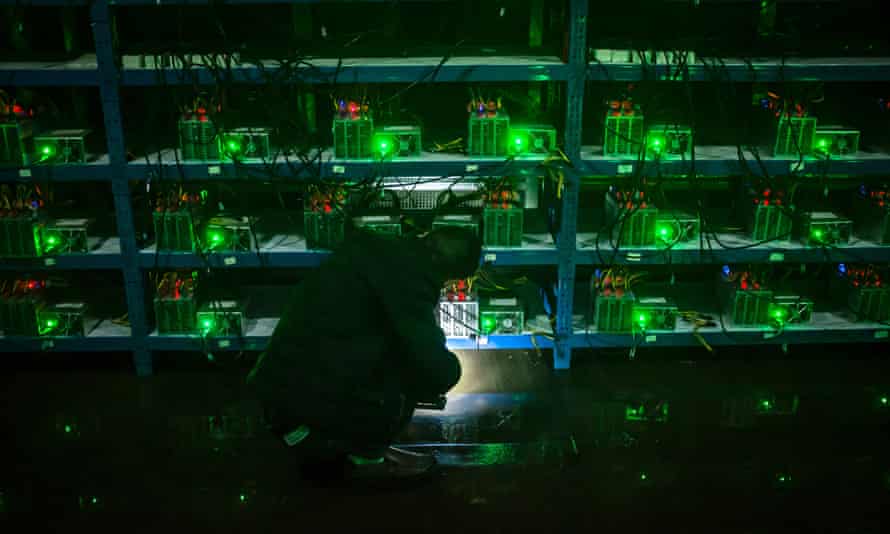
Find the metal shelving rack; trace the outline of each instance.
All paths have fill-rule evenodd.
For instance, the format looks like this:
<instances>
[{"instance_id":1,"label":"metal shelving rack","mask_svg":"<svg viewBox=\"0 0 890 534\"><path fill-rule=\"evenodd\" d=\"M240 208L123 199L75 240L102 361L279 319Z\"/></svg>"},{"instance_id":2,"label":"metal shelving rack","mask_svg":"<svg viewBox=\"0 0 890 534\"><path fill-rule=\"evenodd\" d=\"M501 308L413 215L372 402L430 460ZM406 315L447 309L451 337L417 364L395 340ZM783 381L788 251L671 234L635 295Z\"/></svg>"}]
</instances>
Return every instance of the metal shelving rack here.
<instances>
[{"instance_id":1,"label":"metal shelving rack","mask_svg":"<svg viewBox=\"0 0 890 534\"><path fill-rule=\"evenodd\" d=\"M215 82L209 70L196 67L187 72L167 70L160 79L153 69L119 68L113 47L110 8L137 5L205 5L208 0L33 0L16 4L40 6L89 6L96 52L65 62L0 62L0 85L99 87L109 153L85 165L43 166L0 170L0 180L40 179L111 182L119 234L87 254L4 261L0 270L57 269L120 269L124 276L130 328L103 322L85 338L0 338L0 352L56 351L132 351L138 375L152 373L152 351L185 350L263 350L277 322L276 317L251 320L246 337L203 339L198 336L160 336L149 331L142 271L156 267L186 268L204 265L196 255L137 248L129 183L172 174L176 162L172 150L149 155L148 159L127 163L119 98L120 87ZM587 32L588 0L570 0L568 62L549 56L536 57L452 58L439 68L431 82L553 81L567 84L565 151L575 169L566 175L559 236L555 245L548 236L527 235L522 249L485 249L485 259L496 265L555 265L558 277L556 330L553 338L531 334L448 340L452 349L553 349L556 369L569 368L572 348L659 346L689 346L700 343L691 331L653 332L640 341L629 335L597 334L578 327L578 317L573 315L576 266L602 263L602 258L592 247L593 236L577 234L578 203L581 175L616 177L636 172L635 166L654 163L604 157L593 147L581 147L582 117L586 81L657 79L670 76L669 66L587 63ZM731 81L817 79L829 81L890 80L890 58L860 59L843 58L788 61L725 61L725 76ZM789 329L774 338L757 329L702 329L696 333L712 345L862 342L888 338L888 329L882 325L850 322L839 316L817 313L813 324ZM338 161L324 156L321 176L334 179L374 171L391 176L448 175L488 176L503 173L503 160L426 154L419 158L394 162ZM618 263L674 264L793 261L826 261L825 251L792 244L777 244L737 250L707 250L679 247L667 252L627 249L608 260ZM431 77L441 58L346 59L338 72L335 61L320 60L306 81L329 82L335 70L340 83L401 83ZM270 236L263 240L260 253L210 254L209 264L220 268L315 267L328 255L324 251L306 250L305 241L295 236ZM859 153L853 158L829 162L772 158L763 159L767 172L860 175L890 173L890 153ZM289 179L300 179L285 161L277 161L270 165L183 162L180 167L186 180L235 180L252 170L277 173ZM735 147L696 147L696 174L700 177L725 177L742 171ZM861 242L831 249L831 260L890 261L890 248ZM259 84L277 69L272 61L262 76L256 67L235 67L234 81ZM526 157L511 164L510 173L534 173L542 161ZM661 173L682 175L689 171L689 161L660 161ZM223 4L317 3L321 0L223 0ZM712 76L704 65L689 65L689 80L706 81Z\"/></svg>"}]
</instances>

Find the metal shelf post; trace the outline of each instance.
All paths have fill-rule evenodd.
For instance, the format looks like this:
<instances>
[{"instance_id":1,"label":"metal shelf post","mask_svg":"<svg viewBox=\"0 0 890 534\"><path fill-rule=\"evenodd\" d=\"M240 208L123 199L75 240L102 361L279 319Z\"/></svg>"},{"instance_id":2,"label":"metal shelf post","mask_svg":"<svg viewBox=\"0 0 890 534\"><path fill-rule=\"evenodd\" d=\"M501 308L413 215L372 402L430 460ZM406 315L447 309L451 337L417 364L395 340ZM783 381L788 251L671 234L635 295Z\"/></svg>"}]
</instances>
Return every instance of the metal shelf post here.
<instances>
[{"instance_id":1,"label":"metal shelf post","mask_svg":"<svg viewBox=\"0 0 890 534\"><path fill-rule=\"evenodd\" d=\"M558 270L556 336L554 356L554 369L568 369L571 362L572 321L576 267L575 262L577 226L579 175L575 172L569 172L565 177L562 195L562 218L557 242ZM567 155L576 169L581 169L581 141L583 106L586 75L586 36L588 5L587 0L572 0L570 6L569 25L568 61L565 145Z\"/></svg>"},{"instance_id":2,"label":"metal shelf post","mask_svg":"<svg viewBox=\"0 0 890 534\"><path fill-rule=\"evenodd\" d=\"M119 85L120 77L114 53L108 0L95 0L91 7L91 21L96 49L100 93L112 177L112 190L121 249L124 281L134 354L134 364L138 375L143 376L152 374L152 359L147 347L147 336L148 332L145 314L144 292L142 274L139 265L139 252L133 220L131 196L126 171L127 164L120 105Z\"/></svg>"}]
</instances>

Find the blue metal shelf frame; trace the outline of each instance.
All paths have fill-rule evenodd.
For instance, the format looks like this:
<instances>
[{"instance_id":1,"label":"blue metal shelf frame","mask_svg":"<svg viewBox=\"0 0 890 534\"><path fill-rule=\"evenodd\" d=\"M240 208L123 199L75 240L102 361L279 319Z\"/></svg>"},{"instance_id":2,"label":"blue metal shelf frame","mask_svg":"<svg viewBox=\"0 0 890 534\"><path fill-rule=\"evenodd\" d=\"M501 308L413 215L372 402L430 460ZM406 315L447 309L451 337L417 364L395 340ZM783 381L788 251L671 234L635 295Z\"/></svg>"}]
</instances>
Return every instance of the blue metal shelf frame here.
<instances>
[{"instance_id":1,"label":"blue metal shelf frame","mask_svg":"<svg viewBox=\"0 0 890 534\"><path fill-rule=\"evenodd\" d=\"M275 320L259 320L264 325L243 338L202 339L198 336L160 336L149 333L143 270L158 267L199 267L206 264L196 254L162 254L137 249L129 181L179 177L179 167L187 180L250 179L253 172L268 178L270 170L285 178L298 179L304 177L284 162L242 165L187 162L178 167L170 153L147 163L126 161L119 92L121 86L193 83L215 83L208 69L165 70L160 81L153 69L118 69L113 48L110 14L111 6L206 5L212 0L37 0L18 2L0 0L0 4L44 6L89 6L97 54L59 63L0 63L0 85L69 86L99 86L107 137L108 154L87 165L37 166L25 169L0 169L0 180L111 181L120 238L120 253L87 254L4 262L3 269L122 269L131 330L127 333L56 339L0 338L0 352L132 350L138 375L152 373L151 351L180 350L263 350ZM522 81L564 81L567 95L565 151L575 169L566 174L561 199L562 216L556 247L537 246L529 249L488 249L485 256L496 255L495 265L555 265L558 269L556 338L529 335L493 336L487 339L448 339L451 349L553 349L556 369L569 368L572 349L641 345L631 337L579 332L572 323L576 266L598 263L597 255L577 233L580 176L619 176L633 173L638 162L601 157L596 147L581 147L583 101L586 80L670 79L668 67L587 63L586 36L588 0L570 0L567 64L553 57L485 58L452 58L437 70L438 58L347 59L338 73L334 60L321 60L310 82L329 83L335 76L338 83L401 83L425 77L427 82ZM851 81L858 80L890 80L890 58L854 59L772 61L728 61L716 71L724 80L740 81L799 80ZM397 176L533 174L541 161L521 158L503 170L503 161L425 154L421 158L390 162L322 160L321 175L328 178L372 174ZM824 251L786 243L763 248L707 251L679 248L666 253L653 250L623 250L616 263L719 263L789 261L826 261ZM888 337L888 328L879 325L835 323L824 329L790 329L778 337L765 337L762 331L701 331L702 337L712 345L844 342L865 342ZM763 158L769 174L782 174L792 171L805 175L890 174L890 153L859 153L853 158L828 162L807 158L800 167L795 160ZM317 266L328 254L316 251L272 249L261 253L210 254L209 265L224 268ZM699 176L728 176L744 171L732 147L700 147L695 165ZM888 261L889 247L856 243L830 250L830 261ZM644 340L642 346L690 346L700 342L689 332L653 333ZM688 161L645 162L646 168L667 175L688 174ZM236 67L234 81L259 84L266 80L255 66ZM220 0L225 4L321 3L325 0ZM710 80L715 71L700 64L690 66L689 75L692 81Z\"/></svg>"},{"instance_id":2,"label":"blue metal shelf frame","mask_svg":"<svg viewBox=\"0 0 890 534\"><path fill-rule=\"evenodd\" d=\"M113 195L122 255L123 273L131 333L134 343L134 363L137 375L152 375L152 357L144 342L148 332L142 272L139 263L139 250L137 246L129 183L126 174L127 163L119 91L120 77L114 55L110 12L108 0L95 0L92 5L90 13L99 70L99 87L109 155Z\"/></svg>"}]
</instances>

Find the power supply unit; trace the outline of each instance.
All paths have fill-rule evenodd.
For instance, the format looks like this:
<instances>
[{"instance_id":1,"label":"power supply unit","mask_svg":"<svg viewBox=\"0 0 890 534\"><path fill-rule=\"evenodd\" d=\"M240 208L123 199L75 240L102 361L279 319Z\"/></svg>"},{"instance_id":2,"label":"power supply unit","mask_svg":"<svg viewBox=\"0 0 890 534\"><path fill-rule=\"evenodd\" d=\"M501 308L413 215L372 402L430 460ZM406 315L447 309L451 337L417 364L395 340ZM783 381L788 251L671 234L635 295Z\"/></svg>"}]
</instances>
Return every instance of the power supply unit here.
<instances>
[{"instance_id":1,"label":"power supply unit","mask_svg":"<svg viewBox=\"0 0 890 534\"><path fill-rule=\"evenodd\" d=\"M814 300L794 295L778 295L773 298L768 313L770 320L774 325L780 326L788 324L802 324L809 323L813 320Z\"/></svg>"},{"instance_id":2,"label":"power supply unit","mask_svg":"<svg viewBox=\"0 0 890 534\"><path fill-rule=\"evenodd\" d=\"M509 205L505 208L500 208L487 207L483 209L483 244L488 247L521 247L523 240L523 226L524 208L517 206Z\"/></svg>"},{"instance_id":3,"label":"power supply unit","mask_svg":"<svg viewBox=\"0 0 890 534\"><path fill-rule=\"evenodd\" d=\"M541 154L546 155L557 149L556 129L549 125L513 125L510 131L510 153L516 155Z\"/></svg>"},{"instance_id":4,"label":"power supply unit","mask_svg":"<svg viewBox=\"0 0 890 534\"><path fill-rule=\"evenodd\" d=\"M0 257L11 258L31 258L43 256L42 235L43 226L34 212L28 211L22 212L0 211Z\"/></svg>"},{"instance_id":5,"label":"power supply unit","mask_svg":"<svg viewBox=\"0 0 890 534\"><path fill-rule=\"evenodd\" d=\"M221 216L210 218L207 222L204 229L204 250L218 252L222 251L231 252L253 252L258 249L254 230L255 221L251 221L246 217L232 217Z\"/></svg>"},{"instance_id":6,"label":"power supply unit","mask_svg":"<svg viewBox=\"0 0 890 534\"><path fill-rule=\"evenodd\" d=\"M693 133L691 127L675 124L653 124L647 129L646 136L647 158L654 158L676 157L690 159L693 143Z\"/></svg>"},{"instance_id":7,"label":"power supply unit","mask_svg":"<svg viewBox=\"0 0 890 534\"><path fill-rule=\"evenodd\" d=\"M849 292L848 302L851 309L856 315L859 320L886 323L890 320L890 288L884 287L857 287L850 285Z\"/></svg>"},{"instance_id":8,"label":"power supply unit","mask_svg":"<svg viewBox=\"0 0 890 534\"><path fill-rule=\"evenodd\" d=\"M202 335L211 337L242 336L246 334L247 328L247 322L241 302L229 300L221 300L206 303L202 305L197 313L197 326Z\"/></svg>"},{"instance_id":9,"label":"power supply unit","mask_svg":"<svg viewBox=\"0 0 890 534\"><path fill-rule=\"evenodd\" d=\"M372 142L374 131L373 119L366 115L351 117L337 117L333 119L332 131L334 142L334 154L336 158L347 159L360 159L373 157Z\"/></svg>"},{"instance_id":10,"label":"power supply unit","mask_svg":"<svg viewBox=\"0 0 890 534\"><path fill-rule=\"evenodd\" d=\"M438 323L446 337L460 337L464 338L474 336L478 332L479 310L479 304L474 295L467 293L463 300L457 299L451 299L445 296L440 299L438 310Z\"/></svg>"},{"instance_id":11,"label":"power supply unit","mask_svg":"<svg viewBox=\"0 0 890 534\"><path fill-rule=\"evenodd\" d=\"M790 116L784 113L779 119L777 126L776 142L774 148L773 155L778 157L783 156L797 157L812 154L817 122L817 118L809 116Z\"/></svg>"},{"instance_id":12,"label":"power supply unit","mask_svg":"<svg viewBox=\"0 0 890 534\"><path fill-rule=\"evenodd\" d=\"M86 129L63 129L50 131L35 136L35 161L42 163L86 163L87 157L85 141L91 130Z\"/></svg>"},{"instance_id":13,"label":"power supply unit","mask_svg":"<svg viewBox=\"0 0 890 534\"><path fill-rule=\"evenodd\" d=\"M700 233L700 219L695 215L678 211L659 211L656 219L655 238L656 245L667 248L675 246L681 243L698 242Z\"/></svg>"},{"instance_id":14,"label":"power supply unit","mask_svg":"<svg viewBox=\"0 0 890 534\"><path fill-rule=\"evenodd\" d=\"M466 198L458 202L459 208L483 208L484 200L477 193L481 187L479 183L475 181L471 182L437 181L418 183L416 179L396 178L389 178L383 180L383 190L378 198L371 200L369 208L377 209L422 210L428 211L439 209L448 198Z\"/></svg>"},{"instance_id":15,"label":"power supply unit","mask_svg":"<svg viewBox=\"0 0 890 534\"><path fill-rule=\"evenodd\" d=\"M44 253L48 255L53 254L87 253L89 251L88 232L92 220L83 218L71 218L69 219L57 219L47 223L43 230L42 244Z\"/></svg>"},{"instance_id":16,"label":"power supply unit","mask_svg":"<svg viewBox=\"0 0 890 534\"><path fill-rule=\"evenodd\" d=\"M488 298L480 303L480 332L484 335L495 335L522 334L524 326L524 311L517 298Z\"/></svg>"},{"instance_id":17,"label":"power supply unit","mask_svg":"<svg viewBox=\"0 0 890 534\"><path fill-rule=\"evenodd\" d=\"M221 159L230 161L237 160L270 160L272 156L270 138L272 129L265 127L243 127L223 131L219 136L219 145L218 149Z\"/></svg>"},{"instance_id":18,"label":"power supply unit","mask_svg":"<svg viewBox=\"0 0 890 534\"><path fill-rule=\"evenodd\" d=\"M630 114L622 114L616 112L607 114L605 118L604 155L609 156L620 156L637 157L642 149L644 141L644 115L638 111Z\"/></svg>"},{"instance_id":19,"label":"power supply unit","mask_svg":"<svg viewBox=\"0 0 890 534\"><path fill-rule=\"evenodd\" d=\"M468 127L469 132L468 155L473 156L502 157L507 155L510 130L510 118L503 112L492 115L472 113L469 118Z\"/></svg>"},{"instance_id":20,"label":"power supply unit","mask_svg":"<svg viewBox=\"0 0 890 534\"><path fill-rule=\"evenodd\" d=\"M595 304L594 308L593 321L598 332L622 333L630 333L633 329L635 298L633 292L626 292L622 294L601 295L592 286L591 291Z\"/></svg>"},{"instance_id":21,"label":"power supply unit","mask_svg":"<svg viewBox=\"0 0 890 534\"><path fill-rule=\"evenodd\" d=\"M611 239L616 242L620 241L620 247L637 247L654 245L656 240L656 228L658 216L658 211L656 207L648 204L644 199L636 194L617 191L611 191L606 193L605 207L607 224L607 229L611 229Z\"/></svg>"},{"instance_id":22,"label":"power supply unit","mask_svg":"<svg viewBox=\"0 0 890 534\"><path fill-rule=\"evenodd\" d=\"M775 240L780 241L785 241L791 239L792 229L792 218L787 212L791 210L790 206L760 203L753 206L749 223L749 227L751 232L752 240L758 242Z\"/></svg>"},{"instance_id":23,"label":"power supply unit","mask_svg":"<svg viewBox=\"0 0 890 534\"><path fill-rule=\"evenodd\" d=\"M182 159L187 161L191 160L204 161L219 161L218 133L213 121L207 114L186 114L179 119L178 124L179 143Z\"/></svg>"},{"instance_id":24,"label":"power supply unit","mask_svg":"<svg viewBox=\"0 0 890 534\"><path fill-rule=\"evenodd\" d=\"M664 330L675 330L679 313L679 309L677 305L666 298L660 297L649 297L638 299L634 306L633 311L634 329L639 331Z\"/></svg>"},{"instance_id":25,"label":"power supply unit","mask_svg":"<svg viewBox=\"0 0 890 534\"><path fill-rule=\"evenodd\" d=\"M194 222L190 210L186 209L153 211L153 220L157 250L193 252L196 248Z\"/></svg>"},{"instance_id":26,"label":"power supply unit","mask_svg":"<svg viewBox=\"0 0 890 534\"><path fill-rule=\"evenodd\" d=\"M854 199L854 214L856 235L883 245L890 244L890 187L885 185L878 188L870 189L863 184Z\"/></svg>"},{"instance_id":27,"label":"power supply unit","mask_svg":"<svg viewBox=\"0 0 890 534\"><path fill-rule=\"evenodd\" d=\"M817 126L815 132L813 149L817 154L833 156L843 156L857 154L859 147L860 131L856 129L840 126Z\"/></svg>"},{"instance_id":28,"label":"power supply unit","mask_svg":"<svg viewBox=\"0 0 890 534\"><path fill-rule=\"evenodd\" d=\"M829 212L811 212L804 216L801 231L801 240L803 244L811 246L829 246L841 243L848 243L851 237L853 226L852 221Z\"/></svg>"},{"instance_id":29,"label":"power supply unit","mask_svg":"<svg viewBox=\"0 0 890 534\"><path fill-rule=\"evenodd\" d=\"M333 210L329 212L323 211L304 210L304 231L308 249L333 249L343 243L346 223L345 215L340 210Z\"/></svg>"},{"instance_id":30,"label":"power supply unit","mask_svg":"<svg viewBox=\"0 0 890 534\"><path fill-rule=\"evenodd\" d=\"M180 296L179 298L169 297L158 297L153 300L156 324L159 334L184 333L190 333L197 332L197 304L194 298L190 296Z\"/></svg>"},{"instance_id":31,"label":"power supply unit","mask_svg":"<svg viewBox=\"0 0 890 534\"><path fill-rule=\"evenodd\" d=\"M0 329L4 336L39 336L37 317L38 312L45 306L42 296L37 295L25 294L21 295L0 296Z\"/></svg>"},{"instance_id":32,"label":"power supply unit","mask_svg":"<svg viewBox=\"0 0 890 534\"><path fill-rule=\"evenodd\" d=\"M0 166L18 167L31 165L31 157L33 150L33 135L34 125L32 120L12 120L8 121L0 120Z\"/></svg>"},{"instance_id":33,"label":"power supply unit","mask_svg":"<svg viewBox=\"0 0 890 534\"><path fill-rule=\"evenodd\" d=\"M40 309L37 313L38 334L42 336L63 337L81 337L85 335L85 322L86 304L82 302L62 302L52 304Z\"/></svg>"},{"instance_id":34,"label":"power supply unit","mask_svg":"<svg viewBox=\"0 0 890 534\"><path fill-rule=\"evenodd\" d=\"M421 155L422 151L422 145L421 128L418 126L406 125L389 125L375 131L374 140L374 148L376 155L382 158L399 157L417 157Z\"/></svg>"},{"instance_id":35,"label":"power supply unit","mask_svg":"<svg viewBox=\"0 0 890 534\"><path fill-rule=\"evenodd\" d=\"M452 214L440 215L435 217L432 224L433 229L449 226L463 228L470 230L477 234L479 233L479 226L480 224L478 215Z\"/></svg>"},{"instance_id":36,"label":"power supply unit","mask_svg":"<svg viewBox=\"0 0 890 534\"><path fill-rule=\"evenodd\" d=\"M363 229L381 235L395 237L401 236L402 226L399 217L390 215L380 215L376 216L363 216L353 218L353 225L357 228Z\"/></svg>"}]
</instances>

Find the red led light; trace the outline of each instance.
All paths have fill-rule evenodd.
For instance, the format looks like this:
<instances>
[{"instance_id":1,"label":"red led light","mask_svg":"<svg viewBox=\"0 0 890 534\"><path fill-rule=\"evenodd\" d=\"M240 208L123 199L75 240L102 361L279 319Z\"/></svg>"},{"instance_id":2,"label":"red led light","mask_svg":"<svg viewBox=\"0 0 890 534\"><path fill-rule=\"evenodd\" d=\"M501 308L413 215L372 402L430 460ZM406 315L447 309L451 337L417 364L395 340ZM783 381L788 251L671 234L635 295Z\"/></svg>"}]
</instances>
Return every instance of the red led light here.
<instances>
[{"instance_id":1,"label":"red led light","mask_svg":"<svg viewBox=\"0 0 890 534\"><path fill-rule=\"evenodd\" d=\"M205 115L200 115L199 117L199 121L202 122L206 122L208 121L208 117Z\"/></svg>"},{"instance_id":2,"label":"red led light","mask_svg":"<svg viewBox=\"0 0 890 534\"><path fill-rule=\"evenodd\" d=\"M767 189L763 191L763 196L765 197L769 197L771 192L770 189Z\"/></svg>"},{"instance_id":3,"label":"red led light","mask_svg":"<svg viewBox=\"0 0 890 534\"><path fill-rule=\"evenodd\" d=\"M742 280L740 285L741 289L745 290L748 288L748 284L746 280Z\"/></svg>"},{"instance_id":4,"label":"red led light","mask_svg":"<svg viewBox=\"0 0 890 534\"><path fill-rule=\"evenodd\" d=\"M14 104L12 109L14 114L19 114L23 112L23 110L22 106L18 104Z\"/></svg>"},{"instance_id":5,"label":"red led light","mask_svg":"<svg viewBox=\"0 0 890 534\"><path fill-rule=\"evenodd\" d=\"M464 289L466 286L466 281L464 280L459 280L457 283L457 287L460 289Z\"/></svg>"},{"instance_id":6,"label":"red led light","mask_svg":"<svg viewBox=\"0 0 890 534\"><path fill-rule=\"evenodd\" d=\"M332 211L332 207L329 205L331 204L325 204L324 207L324 212L327 213L331 213Z\"/></svg>"},{"instance_id":7,"label":"red led light","mask_svg":"<svg viewBox=\"0 0 890 534\"><path fill-rule=\"evenodd\" d=\"M198 114L206 114L206 110L204 107L200 107L196 110Z\"/></svg>"},{"instance_id":8,"label":"red led light","mask_svg":"<svg viewBox=\"0 0 890 534\"><path fill-rule=\"evenodd\" d=\"M37 282L35 281L29 281L27 285L29 289L33 289L37 287Z\"/></svg>"},{"instance_id":9,"label":"red led light","mask_svg":"<svg viewBox=\"0 0 890 534\"><path fill-rule=\"evenodd\" d=\"M458 300L460 301L464 301L466 300L466 296L465 292L462 291L458 293Z\"/></svg>"},{"instance_id":10,"label":"red led light","mask_svg":"<svg viewBox=\"0 0 890 534\"><path fill-rule=\"evenodd\" d=\"M769 200L764 200L763 203L764 206L769 206Z\"/></svg>"}]
</instances>

